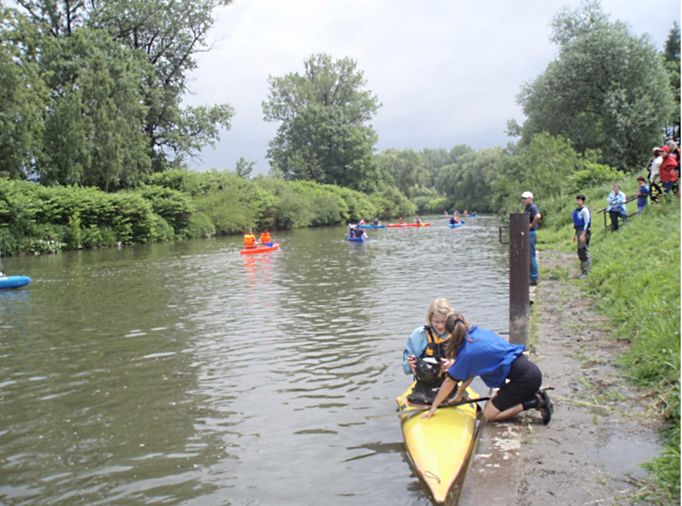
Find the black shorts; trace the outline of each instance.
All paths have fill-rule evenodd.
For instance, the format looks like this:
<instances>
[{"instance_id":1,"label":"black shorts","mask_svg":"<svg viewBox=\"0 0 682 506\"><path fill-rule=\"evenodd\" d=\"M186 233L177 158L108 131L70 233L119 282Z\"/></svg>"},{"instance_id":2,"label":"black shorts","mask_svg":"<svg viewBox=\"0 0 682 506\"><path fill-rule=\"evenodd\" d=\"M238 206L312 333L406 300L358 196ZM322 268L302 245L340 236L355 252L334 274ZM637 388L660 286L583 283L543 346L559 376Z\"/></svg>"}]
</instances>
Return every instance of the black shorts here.
<instances>
[{"instance_id":1,"label":"black shorts","mask_svg":"<svg viewBox=\"0 0 682 506\"><path fill-rule=\"evenodd\" d=\"M498 390L497 394L491 401L495 408L500 411L504 411L525 401L533 399L536 392L540 389L542 382L542 374L538 367L523 354L518 356L512 364L508 377L508 382Z\"/></svg>"}]
</instances>

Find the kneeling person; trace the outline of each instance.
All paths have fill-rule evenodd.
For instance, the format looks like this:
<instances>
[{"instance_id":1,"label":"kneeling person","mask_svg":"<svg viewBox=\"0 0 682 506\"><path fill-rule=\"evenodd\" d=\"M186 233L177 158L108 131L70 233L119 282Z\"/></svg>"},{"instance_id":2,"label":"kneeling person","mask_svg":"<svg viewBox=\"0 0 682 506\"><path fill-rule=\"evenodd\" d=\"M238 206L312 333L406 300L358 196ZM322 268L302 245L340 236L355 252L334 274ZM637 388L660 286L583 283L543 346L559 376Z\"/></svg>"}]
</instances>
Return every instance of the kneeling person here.
<instances>
[{"instance_id":1,"label":"kneeling person","mask_svg":"<svg viewBox=\"0 0 682 506\"><path fill-rule=\"evenodd\" d=\"M447 318L445 327L450 334L446 352L447 358L454 361L447 371L447 375L429 411L422 416L427 419L434 414L439 405L447 399L460 381L462 382L457 389L454 402L461 400L475 376L479 376L489 388L499 388L485 408L483 414L484 419L488 421L500 421L514 416L527 409L537 409L541 412L543 424L548 424L551 418L553 407L546 390L541 390L542 374L538 367L523 354L524 346L509 343L493 332L469 324L461 314L454 313Z\"/></svg>"}]
</instances>

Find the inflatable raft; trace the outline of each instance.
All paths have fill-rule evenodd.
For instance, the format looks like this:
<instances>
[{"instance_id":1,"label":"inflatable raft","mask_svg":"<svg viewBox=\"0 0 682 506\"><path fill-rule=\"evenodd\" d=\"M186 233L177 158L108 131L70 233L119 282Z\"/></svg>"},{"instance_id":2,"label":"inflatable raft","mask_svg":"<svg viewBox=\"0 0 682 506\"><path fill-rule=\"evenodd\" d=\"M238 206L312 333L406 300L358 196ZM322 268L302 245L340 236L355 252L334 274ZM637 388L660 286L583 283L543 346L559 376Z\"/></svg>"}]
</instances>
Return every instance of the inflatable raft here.
<instances>
[{"instance_id":1,"label":"inflatable raft","mask_svg":"<svg viewBox=\"0 0 682 506\"><path fill-rule=\"evenodd\" d=\"M6 289L19 288L27 285L31 282L31 278L27 276L4 276L0 278L0 289Z\"/></svg>"}]
</instances>

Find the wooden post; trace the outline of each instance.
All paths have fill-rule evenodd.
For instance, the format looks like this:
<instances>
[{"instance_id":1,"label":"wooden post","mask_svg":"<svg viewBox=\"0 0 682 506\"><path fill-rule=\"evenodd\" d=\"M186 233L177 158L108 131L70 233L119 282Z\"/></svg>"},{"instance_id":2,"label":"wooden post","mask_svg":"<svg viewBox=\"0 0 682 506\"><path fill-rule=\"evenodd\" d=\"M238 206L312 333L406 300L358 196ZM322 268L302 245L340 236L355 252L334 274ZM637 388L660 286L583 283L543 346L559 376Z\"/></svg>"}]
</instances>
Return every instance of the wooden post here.
<instances>
[{"instance_id":1,"label":"wooden post","mask_svg":"<svg viewBox=\"0 0 682 506\"><path fill-rule=\"evenodd\" d=\"M509 337L511 343L527 345L529 332L529 314L530 310L529 295L530 266L529 222L528 213L511 213L510 217L509 240L509 308L510 312L509 329Z\"/></svg>"}]
</instances>

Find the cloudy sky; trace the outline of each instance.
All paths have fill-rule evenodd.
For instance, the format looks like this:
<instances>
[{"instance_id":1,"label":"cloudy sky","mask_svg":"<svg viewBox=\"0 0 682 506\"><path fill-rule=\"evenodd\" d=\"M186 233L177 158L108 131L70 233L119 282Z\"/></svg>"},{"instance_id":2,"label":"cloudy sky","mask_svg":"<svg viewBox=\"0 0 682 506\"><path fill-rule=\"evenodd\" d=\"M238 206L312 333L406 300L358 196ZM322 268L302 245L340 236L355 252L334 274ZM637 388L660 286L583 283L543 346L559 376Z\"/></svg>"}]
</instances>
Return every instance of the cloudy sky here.
<instances>
[{"instance_id":1,"label":"cloudy sky","mask_svg":"<svg viewBox=\"0 0 682 506\"><path fill-rule=\"evenodd\" d=\"M256 173L267 173L269 168L265 150L278 125L263 121L262 102L268 97L268 77L303 71L303 61L313 53L327 53L336 58L351 57L364 74L367 88L377 95L382 106L371 123L379 136L378 149L450 148L463 143L476 149L506 145L510 140L504 133L508 119L524 120L515 99L522 85L538 76L557 55L557 47L549 42L551 18L564 6L579 7L579 0L489 0L485 2L455 0L234 0L233 4L216 12L216 22L209 36L213 48L198 56L198 68L191 75L186 103L192 105L230 103L236 110L231 129L223 132L215 148L208 147L189 165L194 169L233 169L239 157L256 162ZM626 22L635 35L647 34L658 49L662 48L675 20L680 21L680 0L602 0L603 9L611 18Z\"/></svg>"}]
</instances>

